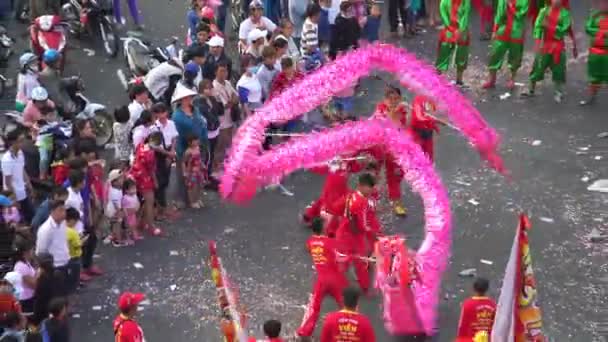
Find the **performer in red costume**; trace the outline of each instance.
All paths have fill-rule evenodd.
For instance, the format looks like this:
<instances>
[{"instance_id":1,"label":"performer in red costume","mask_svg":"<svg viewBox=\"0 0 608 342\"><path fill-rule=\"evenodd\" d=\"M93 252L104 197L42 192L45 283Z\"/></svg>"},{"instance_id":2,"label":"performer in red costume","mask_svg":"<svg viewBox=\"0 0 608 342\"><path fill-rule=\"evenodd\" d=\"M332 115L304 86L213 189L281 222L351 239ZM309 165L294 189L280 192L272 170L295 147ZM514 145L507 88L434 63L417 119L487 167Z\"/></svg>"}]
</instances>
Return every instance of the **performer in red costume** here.
<instances>
[{"instance_id":1,"label":"performer in red costume","mask_svg":"<svg viewBox=\"0 0 608 342\"><path fill-rule=\"evenodd\" d=\"M323 221L319 218L315 218L312 223L313 236L309 238L306 244L308 250L310 254L315 268L317 272L317 276L309 302L301 325L297 331L297 335L301 337L308 337L312 336L317 321L319 316L322 302L326 295L331 295L339 306L343 307L342 292L349 283L337 262L337 245L336 240L323 235Z\"/></svg>"},{"instance_id":2,"label":"performer in red costume","mask_svg":"<svg viewBox=\"0 0 608 342\"><path fill-rule=\"evenodd\" d=\"M410 125L414 140L420 145L422 149L432 162L434 159L434 146L433 133L439 133L438 122L433 118L427 115L427 112L432 112L436 111L434 103L427 98L419 95L413 99L411 115L412 119Z\"/></svg>"},{"instance_id":3,"label":"performer in red costume","mask_svg":"<svg viewBox=\"0 0 608 342\"><path fill-rule=\"evenodd\" d=\"M326 176L326 178L319 198L308 206L302 215L302 219L306 224L310 224L313 218L320 216L326 205L334 202L347 194L350 190L348 183L349 174L360 172L364 168L364 164L357 160L343 160L338 158L331 161L326 165L312 168L310 170L315 173Z\"/></svg>"},{"instance_id":4,"label":"performer in red costume","mask_svg":"<svg viewBox=\"0 0 608 342\"><path fill-rule=\"evenodd\" d=\"M320 338L320 342L336 342L349 341L372 342L376 341L373 328L368 318L357 311L359 296L359 292L356 288L348 287L343 292L344 309L330 313L326 317Z\"/></svg>"},{"instance_id":5,"label":"performer in red costume","mask_svg":"<svg viewBox=\"0 0 608 342\"><path fill-rule=\"evenodd\" d=\"M401 89L388 85L385 91L385 96L383 101L377 105L376 112L374 117L379 117L388 118L400 127L404 129L404 134L408 124L407 109L406 104L402 102ZM393 156L386 153L382 153L381 166L385 166L385 172L389 198L393 205L393 209L396 215L403 216L407 215L407 210L401 199L401 182L403 178L402 170L395 160Z\"/></svg>"},{"instance_id":6,"label":"performer in red costume","mask_svg":"<svg viewBox=\"0 0 608 342\"><path fill-rule=\"evenodd\" d=\"M491 331L493 326L496 309L496 304L494 300L485 296L489 286L489 280L482 278L477 278L473 285L474 295L463 302L462 307L461 315L458 327L458 332L456 342L472 342L477 333L484 331L491 335Z\"/></svg>"},{"instance_id":7,"label":"performer in red costume","mask_svg":"<svg viewBox=\"0 0 608 342\"><path fill-rule=\"evenodd\" d=\"M366 245L366 236L367 232L376 232L380 231L380 224L375 214L375 209L370 206L369 200L374 192L375 180L371 174L362 174L359 178L356 190L347 195L345 202L345 209L338 228L336 235L339 251L348 257L346 264L346 270L349 266L351 260L354 264L355 270L360 287L365 294L369 289L370 282L367 263L360 258L368 255Z\"/></svg>"}]
</instances>

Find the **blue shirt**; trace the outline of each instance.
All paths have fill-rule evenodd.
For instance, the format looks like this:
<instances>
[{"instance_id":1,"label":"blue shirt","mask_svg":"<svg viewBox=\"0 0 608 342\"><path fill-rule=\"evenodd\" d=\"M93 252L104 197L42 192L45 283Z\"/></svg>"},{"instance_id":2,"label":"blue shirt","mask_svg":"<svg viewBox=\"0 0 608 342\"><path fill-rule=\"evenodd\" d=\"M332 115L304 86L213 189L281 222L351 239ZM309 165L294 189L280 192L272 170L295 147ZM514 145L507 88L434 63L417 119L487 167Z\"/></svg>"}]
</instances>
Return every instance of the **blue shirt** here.
<instances>
[{"instance_id":1,"label":"blue shirt","mask_svg":"<svg viewBox=\"0 0 608 342\"><path fill-rule=\"evenodd\" d=\"M328 43L330 39L331 36L329 18L329 9L327 8L323 8L322 6L318 24L318 40Z\"/></svg>"},{"instance_id":2,"label":"blue shirt","mask_svg":"<svg viewBox=\"0 0 608 342\"><path fill-rule=\"evenodd\" d=\"M194 10L190 9L187 13L187 17L188 25L190 32L190 36L192 40L192 42L196 42L197 31L197 27L200 22L200 18Z\"/></svg>"},{"instance_id":3,"label":"blue shirt","mask_svg":"<svg viewBox=\"0 0 608 342\"><path fill-rule=\"evenodd\" d=\"M38 228L47 220L50 215L50 201L49 199L45 199L36 210L31 225L34 233L36 233Z\"/></svg>"},{"instance_id":4,"label":"blue shirt","mask_svg":"<svg viewBox=\"0 0 608 342\"><path fill-rule=\"evenodd\" d=\"M372 16L367 16L367 21L363 29L363 35L366 39L367 41L372 42L379 40L379 32L381 21L381 16L376 17Z\"/></svg>"},{"instance_id":5,"label":"blue shirt","mask_svg":"<svg viewBox=\"0 0 608 342\"><path fill-rule=\"evenodd\" d=\"M193 115L191 116L186 115L180 107L177 107L172 116L174 122L178 133L176 144L176 153L180 158L187 148L187 141L186 139L188 135L192 134L198 137L201 145L205 145L207 142L207 122L196 107L193 108Z\"/></svg>"}]
</instances>

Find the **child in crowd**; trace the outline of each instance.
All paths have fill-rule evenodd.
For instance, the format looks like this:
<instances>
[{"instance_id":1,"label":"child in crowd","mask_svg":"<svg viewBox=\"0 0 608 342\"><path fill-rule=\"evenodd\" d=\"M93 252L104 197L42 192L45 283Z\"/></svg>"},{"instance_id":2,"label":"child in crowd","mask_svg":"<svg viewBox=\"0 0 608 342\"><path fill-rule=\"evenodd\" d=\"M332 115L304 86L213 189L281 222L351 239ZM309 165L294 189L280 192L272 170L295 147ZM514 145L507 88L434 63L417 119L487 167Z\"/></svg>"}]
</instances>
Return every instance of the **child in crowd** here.
<instances>
[{"instance_id":1,"label":"child in crowd","mask_svg":"<svg viewBox=\"0 0 608 342\"><path fill-rule=\"evenodd\" d=\"M278 36L273 40L272 45L272 46L275 50L275 68L276 68L280 71L281 71L280 60L285 57L289 57L288 52L288 41L282 36Z\"/></svg>"},{"instance_id":2,"label":"child in crowd","mask_svg":"<svg viewBox=\"0 0 608 342\"><path fill-rule=\"evenodd\" d=\"M367 42L372 43L378 41L380 38L380 33L379 35L381 20L381 10L379 5L375 4L371 8L370 14L366 17L364 26L363 27L363 37Z\"/></svg>"},{"instance_id":3,"label":"child in crowd","mask_svg":"<svg viewBox=\"0 0 608 342\"><path fill-rule=\"evenodd\" d=\"M39 267L37 277L34 301L34 314L32 315L31 322L36 326L40 325L41 322L49 316L49 303L54 296L59 292L59 286L56 282L56 278L54 276L54 269L53 267L54 259L52 255L47 253L42 253L37 255L37 259Z\"/></svg>"},{"instance_id":4,"label":"child in crowd","mask_svg":"<svg viewBox=\"0 0 608 342\"><path fill-rule=\"evenodd\" d=\"M347 88L337 93L337 94L334 98L334 103L335 115L334 119L343 120L350 116L353 112L353 104L355 92L355 86L351 86Z\"/></svg>"},{"instance_id":5,"label":"child in crowd","mask_svg":"<svg viewBox=\"0 0 608 342\"><path fill-rule=\"evenodd\" d=\"M67 161L69 151L66 149L60 149L55 152L55 161L50 165L51 171L51 176L55 185L62 185L66 181L68 177L70 168L68 164L68 159Z\"/></svg>"},{"instance_id":6,"label":"child in crowd","mask_svg":"<svg viewBox=\"0 0 608 342\"><path fill-rule=\"evenodd\" d=\"M66 235L70 259L68 265L68 269L66 283L67 293L72 294L76 291L81 281L88 281L92 279L88 274L81 274L81 266L82 246L88 237L80 232L77 227L79 226L81 217L79 212L74 208L68 208L66 211L66 217L65 221L66 227Z\"/></svg>"},{"instance_id":7,"label":"child in crowd","mask_svg":"<svg viewBox=\"0 0 608 342\"><path fill-rule=\"evenodd\" d=\"M41 329L41 334L43 338L43 341L69 341L70 334L68 325L67 312L68 303L66 299L62 297L58 297L52 299L49 303L49 309L50 317L43 322Z\"/></svg>"},{"instance_id":8,"label":"child in crowd","mask_svg":"<svg viewBox=\"0 0 608 342\"><path fill-rule=\"evenodd\" d=\"M185 183L187 188L188 198L189 203L191 203L191 207L197 209L205 206L200 197L200 188L207 181L206 177L207 173L203 164L200 152L200 148L198 138L193 135L187 137L187 141L188 147L184 155L183 165Z\"/></svg>"},{"instance_id":9,"label":"child in crowd","mask_svg":"<svg viewBox=\"0 0 608 342\"><path fill-rule=\"evenodd\" d=\"M123 193L122 189L123 183L123 174L121 170L117 169L113 169L109 174L108 179L108 195L104 210L105 215L108 219L110 223L112 235L111 240L112 245L116 247L120 247L126 244L132 244L132 241L129 242L123 231L123 208L122 210Z\"/></svg>"},{"instance_id":10,"label":"child in crowd","mask_svg":"<svg viewBox=\"0 0 608 342\"><path fill-rule=\"evenodd\" d=\"M84 208L85 204L82 197L81 192L85 184L85 174L80 170L74 169L70 171L68 179L70 184L67 188L68 196L65 202L66 208L73 208L77 210L81 217L84 212ZM78 229L81 233L84 229L81 220Z\"/></svg>"},{"instance_id":11,"label":"child in crowd","mask_svg":"<svg viewBox=\"0 0 608 342\"><path fill-rule=\"evenodd\" d=\"M33 313L34 307L34 300L36 284L36 270L34 266L34 243L27 239L17 239L15 242L16 251L15 256L15 264L13 270L15 272L21 277L22 290L18 297L23 313Z\"/></svg>"},{"instance_id":12,"label":"child in crowd","mask_svg":"<svg viewBox=\"0 0 608 342\"><path fill-rule=\"evenodd\" d=\"M280 70L275 67L276 61L276 50L271 46L265 46L262 53L263 60L262 64L258 70L256 74L258 80L262 88L262 103L269 98L269 94L272 82Z\"/></svg>"},{"instance_id":13,"label":"child in crowd","mask_svg":"<svg viewBox=\"0 0 608 342\"><path fill-rule=\"evenodd\" d=\"M128 178L124 181L122 189L123 191L122 202L122 206L124 214L124 222L131 235L134 240L142 240L143 236L140 232L138 226L139 221L138 217L138 213L140 208L140 204L139 199L137 195L137 187L135 182L132 178Z\"/></svg>"},{"instance_id":14,"label":"child in crowd","mask_svg":"<svg viewBox=\"0 0 608 342\"><path fill-rule=\"evenodd\" d=\"M51 153L53 149L53 130L58 128L56 124L48 121L54 116L49 113L45 116L45 120L40 120L34 125L34 129L38 131L36 135L35 145L37 146L40 158L39 166L40 176L39 174L40 179L45 180L47 177L51 160Z\"/></svg>"},{"instance_id":15,"label":"child in crowd","mask_svg":"<svg viewBox=\"0 0 608 342\"><path fill-rule=\"evenodd\" d=\"M21 221L21 216L18 209L14 194L11 191L5 190L1 194L7 199L0 202L0 206L2 207L2 216L4 223L15 228L18 226Z\"/></svg>"},{"instance_id":16,"label":"child in crowd","mask_svg":"<svg viewBox=\"0 0 608 342\"><path fill-rule=\"evenodd\" d=\"M113 124L114 150L114 159L127 163L132 153L132 145L129 140L129 136L132 129L132 123L130 120L130 114L127 105L116 109L114 113L115 122Z\"/></svg>"}]
</instances>

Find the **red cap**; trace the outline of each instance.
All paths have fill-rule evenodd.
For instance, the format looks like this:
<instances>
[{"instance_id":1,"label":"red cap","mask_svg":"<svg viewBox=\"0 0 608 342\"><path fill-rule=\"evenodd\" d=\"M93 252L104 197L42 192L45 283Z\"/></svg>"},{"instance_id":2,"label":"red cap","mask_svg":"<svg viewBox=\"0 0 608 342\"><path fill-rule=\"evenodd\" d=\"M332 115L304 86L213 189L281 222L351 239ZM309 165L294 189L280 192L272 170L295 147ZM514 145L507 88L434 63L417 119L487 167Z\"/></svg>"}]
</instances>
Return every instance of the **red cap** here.
<instances>
[{"instance_id":1,"label":"red cap","mask_svg":"<svg viewBox=\"0 0 608 342\"><path fill-rule=\"evenodd\" d=\"M125 292L120 295L120 296L118 300L118 308L123 311L128 310L133 307L138 305L138 304L144 300L145 296L143 293L137 293Z\"/></svg>"}]
</instances>

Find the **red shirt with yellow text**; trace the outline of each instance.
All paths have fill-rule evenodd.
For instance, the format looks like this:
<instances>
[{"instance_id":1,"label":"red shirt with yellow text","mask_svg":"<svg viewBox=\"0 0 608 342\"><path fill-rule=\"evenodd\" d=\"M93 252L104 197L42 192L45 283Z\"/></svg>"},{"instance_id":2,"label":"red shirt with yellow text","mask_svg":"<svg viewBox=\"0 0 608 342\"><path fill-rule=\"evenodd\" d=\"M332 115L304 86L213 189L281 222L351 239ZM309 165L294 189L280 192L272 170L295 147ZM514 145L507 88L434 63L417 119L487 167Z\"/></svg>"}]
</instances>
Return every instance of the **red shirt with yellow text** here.
<instances>
[{"instance_id":1,"label":"red shirt with yellow text","mask_svg":"<svg viewBox=\"0 0 608 342\"><path fill-rule=\"evenodd\" d=\"M347 310L342 310L330 313L326 317L321 333L320 342L353 342L357 341L362 342L375 342L375 335L371 324L368 318L358 312Z\"/></svg>"},{"instance_id":2,"label":"red shirt with yellow text","mask_svg":"<svg viewBox=\"0 0 608 342\"><path fill-rule=\"evenodd\" d=\"M337 245L335 239L325 236L314 235L308 239L306 245L307 249L311 255L312 261L318 273L334 272L338 272L338 265L336 261L336 251Z\"/></svg>"},{"instance_id":3,"label":"red shirt with yellow text","mask_svg":"<svg viewBox=\"0 0 608 342\"><path fill-rule=\"evenodd\" d=\"M474 296L463 301L460 320L458 328L458 342L472 341L473 338L478 331L486 331L490 334L494 321L496 307L496 303L492 298Z\"/></svg>"}]
</instances>

